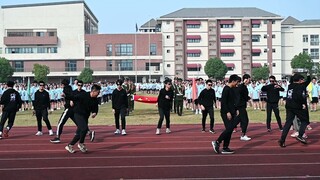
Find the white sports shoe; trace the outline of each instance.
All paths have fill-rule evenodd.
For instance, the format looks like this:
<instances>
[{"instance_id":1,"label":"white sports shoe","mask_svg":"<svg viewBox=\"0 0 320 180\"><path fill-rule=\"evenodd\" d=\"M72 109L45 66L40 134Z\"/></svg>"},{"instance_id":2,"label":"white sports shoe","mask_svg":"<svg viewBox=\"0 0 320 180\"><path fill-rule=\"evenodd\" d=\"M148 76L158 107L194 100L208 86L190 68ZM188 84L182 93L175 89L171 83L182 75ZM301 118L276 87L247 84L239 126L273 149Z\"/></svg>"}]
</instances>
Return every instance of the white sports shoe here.
<instances>
[{"instance_id":1,"label":"white sports shoe","mask_svg":"<svg viewBox=\"0 0 320 180\"><path fill-rule=\"evenodd\" d=\"M126 129L122 129L121 135L123 135L123 136L127 134L125 130Z\"/></svg>"},{"instance_id":2,"label":"white sports shoe","mask_svg":"<svg viewBox=\"0 0 320 180\"><path fill-rule=\"evenodd\" d=\"M74 150L72 145L68 145L64 147L66 148L65 149L70 153L75 153L75 150Z\"/></svg>"},{"instance_id":3,"label":"white sports shoe","mask_svg":"<svg viewBox=\"0 0 320 180\"><path fill-rule=\"evenodd\" d=\"M42 136L44 134L40 131L39 131L34 135L38 136Z\"/></svg>"},{"instance_id":4,"label":"white sports shoe","mask_svg":"<svg viewBox=\"0 0 320 180\"><path fill-rule=\"evenodd\" d=\"M52 129L50 130L49 131L49 136L53 136L53 134L54 134Z\"/></svg>"},{"instance_id":5,"label":"white sports shoe","mask_svg":"<svg viewBox=\"0 0 320 180\"><path fill-rule=\"evenodd\" d=\"M85 145L86 144L80 143L79 142L78 147L80 150L80 151L84 153L88 151Z\"/></svg>"},{"instance_id":6,"label":"white sports shoe","mask_svg":"<svg viewBox=\"0 0 320 180\"><path fill-rule=\"evenodd\" d=\"M121 134L120 129L115 129L117 130L113 133L116 134L120 134L120 132Z\"/></svg>"},{"instance_id":7,"label":"white sports shoe","mask_svg":"<svg viewBox=\"0 0 320 180\"><path fill-rule=\"evenodd\" d=\"M299 134L299 132L295 132L290 135L290 136L294 138L298 136Z\"/></svg>"},{"instance_id":8,"label":"white sports shoe","mask_svg":"<svg viewBox=\"0 0 320 180\"><path fill-rule=\"evenodd\" d=\"M242 136L240 138L241 141L250 141L252 139L246 135Z\"/></svg>"},{"instance_id":9,"label":"white sports shoe","mask_svg":"<svg viewBox=\"0 0 320 180\"><path fill-rule=\"evenodd\" d=\"M171 133L171 130L168 128L166 128L166 132L167 134Z\"/></svg>"},{"instance_id":10,"label":"white sports shoe","mask_svg":"<svg viewBox=\"0 0 320 180\"><path fill-rule=\"evenodd\" d=\"M158 127L156 130L156 135L160 135L161 133L160 134L160 129Z\"/></svg>"}]
</instances>

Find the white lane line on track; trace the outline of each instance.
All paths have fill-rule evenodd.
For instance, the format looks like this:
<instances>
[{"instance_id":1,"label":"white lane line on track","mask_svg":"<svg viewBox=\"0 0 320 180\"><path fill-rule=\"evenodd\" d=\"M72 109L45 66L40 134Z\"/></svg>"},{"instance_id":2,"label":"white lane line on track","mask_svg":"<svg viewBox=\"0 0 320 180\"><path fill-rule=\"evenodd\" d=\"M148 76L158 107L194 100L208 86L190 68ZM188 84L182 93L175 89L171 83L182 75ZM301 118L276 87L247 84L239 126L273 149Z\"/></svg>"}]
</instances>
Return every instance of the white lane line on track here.
<instances>
[{"instance_id":1,"label":"white lane line on track","mask_svg":"<svg viewBox=\"0 0 320 180\"><path fill-rule=\"evenodd\" d=\"M150 158L199 158L204 157L204 158L221 156L219 157L228 157L221 155L213 154L211 155L161 155L155 156L157 155L137 156L111 156L113 155L108 156L104 156L86 157L81 157L77 156L73 157L45 157L25 158L1 158L0 161L20 161L41 160L69 160L76 159L74 160L85 159L129 159ZM320 155L320 153L290 153L282 154L284 153L278 154L235 154L230 156L233 156L242 157L263 156L282 156L280 157L288 156L292 156L296 157L300 155L307 156L309 156Z\"/></svg>"},{"instance_id":2,"label":"white lane line on track","mask_svg":"<svg viewBox=\"0 0 320 180\"><path fill-rule=\"evenodd\" d=\"M131 168L129 169L136 168L180 168L201 167L242 167L246 166L249 167L254 166L252 167L261 166L294 166L296 167L300 165L307 166L309 166L320 165L320 162L317 162L313 163L270 163L250 164L214 164L194 165L174 165L170 164L164 165L159 165L129 166L116 166L112 165L108 166L91 166L71 167L60 167L62 166L56 167L49 167L29 168L11 168L13 167L7 168L0 168L0 171L19 171L40 170L56 170L77 169L114 169Z\"/></svg>"},{"instance_id":3,"label":"white lane line on track","mask_svg":"<svg viewBox=\"0 0 320 180\"><path fill-rule=\"evenodd\" d=\"M266 177L268 176L262 177L263 176L259 177L230 177L208 178L164 178L167 180L186 180L190 179L195 180L216 180L214 179L223 180L232 180L236 179L241 180L254 179L252 180L259 179L319 179L320 177L320 176L312 176L306 175L304 176L278 176ZM133 180L150 180L148 179L130 179ZM152 179L155 180L164 180L162 179Z\"/></svg>"}]
</instances>

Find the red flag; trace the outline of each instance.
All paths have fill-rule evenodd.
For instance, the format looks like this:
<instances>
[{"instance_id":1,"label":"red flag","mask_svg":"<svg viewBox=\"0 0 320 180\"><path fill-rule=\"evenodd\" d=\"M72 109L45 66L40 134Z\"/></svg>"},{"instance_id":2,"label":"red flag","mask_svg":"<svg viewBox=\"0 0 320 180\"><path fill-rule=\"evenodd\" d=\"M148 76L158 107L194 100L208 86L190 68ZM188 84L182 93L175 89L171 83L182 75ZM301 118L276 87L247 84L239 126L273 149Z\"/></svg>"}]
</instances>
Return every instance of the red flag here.
<instances>
[{"instance_id":1,"label":"red flag","mask_svg":"<svg viewBox=\"0 0 320 180\"><path fill-rule=\"evenodd\" d=\"M192 81L192 98L193 100L197 99L197 87L195 78L193 78Z\"/></svg>"}]
</instances>

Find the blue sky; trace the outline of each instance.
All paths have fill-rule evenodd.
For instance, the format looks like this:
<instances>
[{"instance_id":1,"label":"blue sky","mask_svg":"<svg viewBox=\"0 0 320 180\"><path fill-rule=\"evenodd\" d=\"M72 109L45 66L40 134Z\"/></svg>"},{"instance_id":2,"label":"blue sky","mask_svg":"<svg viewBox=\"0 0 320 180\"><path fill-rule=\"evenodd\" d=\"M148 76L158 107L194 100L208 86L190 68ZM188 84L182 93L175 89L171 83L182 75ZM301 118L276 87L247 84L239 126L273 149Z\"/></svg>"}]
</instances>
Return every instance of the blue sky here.
<instances>
[{"instance_id":1,"label":"blue sky","mask_svg":"<svg viewBox=\"0 0 320 180\"><path fill-rule=\"evenodd\" d=\"M320 19L320 13L319 9L320 5L320 0L243 0L119 0L115 1L107 0L85 0L86 3L98 19L99 21L99 33L134 33L136 23L140 26L152 18L159 18L159 17L183 8L212 7L256 7L279 15L283 17L292 16L299 20L312 19ZM70 0L0 0L0 5L10 5L34 3L55 2L72 1Z\"/></svg>"}]
</instances>

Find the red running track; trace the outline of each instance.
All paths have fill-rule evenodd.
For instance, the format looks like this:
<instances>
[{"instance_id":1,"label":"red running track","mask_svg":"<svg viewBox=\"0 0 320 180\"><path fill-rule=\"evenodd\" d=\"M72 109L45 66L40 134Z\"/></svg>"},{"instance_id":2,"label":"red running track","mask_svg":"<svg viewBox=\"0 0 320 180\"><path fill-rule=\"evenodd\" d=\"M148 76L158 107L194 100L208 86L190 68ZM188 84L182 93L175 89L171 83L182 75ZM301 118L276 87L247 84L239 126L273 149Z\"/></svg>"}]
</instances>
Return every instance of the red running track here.
<instances>
[{"instance_id":1,"label":"red running track","mask_svg":"<svg viewBox=\"0 0 320 180\"><path fill-rule=\"evenodd\" d=\"M155 126L127 126L127 136L114 136L114 126L95 126L90 128L97 132L95 142L86 141L89 153L82 153L77 149L75 154L68 153L64 148L73 136L75 127L65 127L61 144L52 144L48 141L52 138L46 134L39 137L34 135L37 127L14 127L10 133L10 138L0 140L0 176L2 180L19 179L27 180L74 179L96 180L105 179L298 179L307 178L320 179L319 123L312 123L313 130L308 131L308 145L304 145L289 136L287 138L287 148L280 148L277 143L280 136L280 130L275 130L270 133L266 131L265 124L250 124L248 135L254 139L248 142L239 141L240 132L233 134L230 147L237 152L232 155L215 154L210 143L222 132L222 125L216 125L216 134L200 133L201 125L171 125L172 134L155 135ZM162 132L166 131L163 127Z\"/></svg>"}]
</instances>

